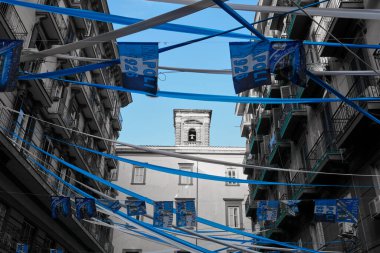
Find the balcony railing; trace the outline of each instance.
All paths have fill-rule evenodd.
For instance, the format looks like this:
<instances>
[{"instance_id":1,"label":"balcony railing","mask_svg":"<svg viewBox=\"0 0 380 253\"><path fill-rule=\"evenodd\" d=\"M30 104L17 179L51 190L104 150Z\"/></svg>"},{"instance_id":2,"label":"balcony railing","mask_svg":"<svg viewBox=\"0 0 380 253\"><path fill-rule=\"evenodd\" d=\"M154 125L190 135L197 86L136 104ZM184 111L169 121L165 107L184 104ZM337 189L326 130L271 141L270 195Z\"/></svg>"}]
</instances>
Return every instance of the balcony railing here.
<instances>
[{"instance_id":1,"label":"balcony railing","mask_svg":"<svg viewBox=\"0 0 380 253\"><path fill-rule=\"evenodd\" d=\"M351 77L352 79L351 83L353 83L351 88L348 92L346 96L347 98L362 97L380 97L380 87L378 82L372 77ZM351 107L342 102L338 107L332 117L334 130L336 133L336 137L338 141L342 136L350 127L354 119L358 116L359 112ZM366 104L369 102L361 101L356 102L356 104L363 108L366 108Z\"/></svg>"},{"instance_id":2,"label":"balcony railing","mask_svg":"<svg viewBox=\"0 0 380 253\"><path fill-rule=\"evenodd\" d=\"M15 38L21 40L25 40L26 37L28 33L18 13L13 5L6 4L4 3L0 3L0 14L4 19L10 30L13 34Z\"/></svg>"}]
</instances>

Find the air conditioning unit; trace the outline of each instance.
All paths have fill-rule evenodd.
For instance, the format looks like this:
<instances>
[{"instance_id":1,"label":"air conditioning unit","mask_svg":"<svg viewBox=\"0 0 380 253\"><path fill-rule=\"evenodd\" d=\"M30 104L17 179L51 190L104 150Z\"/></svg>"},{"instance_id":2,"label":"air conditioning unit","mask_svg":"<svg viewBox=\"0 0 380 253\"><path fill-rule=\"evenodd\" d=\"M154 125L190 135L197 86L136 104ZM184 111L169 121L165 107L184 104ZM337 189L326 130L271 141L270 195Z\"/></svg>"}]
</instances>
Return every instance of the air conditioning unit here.
<instances>
[{"instance_id":1,"label":"air conditioning unit","mask_svg":"<svg viewBox=\"0 0 380 253\"><path fill-rule=\"evenodd\" d=\"M370 214L373 219L380 219L380 196L377 196L377 197L370 201L369 204L369 208Z\"/></svg>"},{"instance_id":2,"label":"air conditioning unit","mask_svg":"<svg viewBox=\"0 0 380 253\"><path fill-rule=\"evenodd\" d=\"M339 229L339 236L345 238L352 238L356 236L356 227L353 223L341 222L342 223L338 223Z\"/></svg>"}]
</instances>

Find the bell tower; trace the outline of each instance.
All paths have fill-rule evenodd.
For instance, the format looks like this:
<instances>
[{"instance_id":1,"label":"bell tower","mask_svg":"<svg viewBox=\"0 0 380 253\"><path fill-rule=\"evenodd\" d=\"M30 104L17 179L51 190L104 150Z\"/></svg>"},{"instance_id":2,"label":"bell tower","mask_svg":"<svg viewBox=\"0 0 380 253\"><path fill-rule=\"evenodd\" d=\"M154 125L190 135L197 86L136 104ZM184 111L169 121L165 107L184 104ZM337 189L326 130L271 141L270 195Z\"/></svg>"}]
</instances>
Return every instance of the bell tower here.
<instances>
[{"instance_id":1,"label":"bell tower","mask_svg":"<svg viewBox=\"0 0 380 253\"><path fill-rule=\"evenodd\" d=\"M174 117L175 139L175 146L209 146L209 139L212 110L181 109L174 109Z\"/></svg>"}]
</instances>

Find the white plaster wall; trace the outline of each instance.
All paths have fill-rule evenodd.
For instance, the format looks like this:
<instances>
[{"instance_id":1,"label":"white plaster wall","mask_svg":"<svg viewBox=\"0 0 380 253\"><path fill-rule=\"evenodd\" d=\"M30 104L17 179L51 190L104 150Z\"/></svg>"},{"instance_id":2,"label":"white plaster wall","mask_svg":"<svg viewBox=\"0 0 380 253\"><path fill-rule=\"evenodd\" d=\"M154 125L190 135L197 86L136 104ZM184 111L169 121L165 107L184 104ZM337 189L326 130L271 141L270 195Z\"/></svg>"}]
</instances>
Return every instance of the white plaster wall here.
<instances>
[{"instance_id":1,"label":"white plaster wall","mask_svg":"<svg viewBox=\"0 0 380 253\"><path fill-rule=\"evenodd\" d=\"M193 185L182 186L178 185L179 181L179 176L166 174L146 169L146 185L131 185L132 173L132 165L120 163L120 169L117 184L154 200L162 200L175 201L175 198L197 198L197 187L198 189L198 216L226 225L225 203L224 199L241 199L242 205L243 228L247 231L250 231L250 221L245 216L244 200L248 192L248 185L230 186L226 186L225 182L217 182L193 179ZM225 169L228 167L221 165L210 164L175 158L165 157L149 154L132 154L125 156L130 159L168 167L178 169L178 163L194 163L194 172L199 171L199 172L221 176L225 176ZM164 246L134 238L115 230L113 242L115 248L115 252L122 252L122 249L141 249L145 252L155 251L156 252L163 252L162 250L167 249L167 252L173 252L176 250L165 248ZM198 156L220 160L241 163L243 159L243 153L239 154L201 154ZM210 245L206 242L198 241L198 245L205 246L210 249L214 250L223 246L212 244ZM202 224L198 224L198 229L216 230ZM238 168L238 173L240 178L246 178L243 174L242 168ZM128 197L120 192L119 199L124 199ZM148 213L153 214L152 207L148 205ZM150 222L150 220L144 218L144 221ZM234 238L243 238L240 236L234 236Z\"/></svg>"}]
</instances>

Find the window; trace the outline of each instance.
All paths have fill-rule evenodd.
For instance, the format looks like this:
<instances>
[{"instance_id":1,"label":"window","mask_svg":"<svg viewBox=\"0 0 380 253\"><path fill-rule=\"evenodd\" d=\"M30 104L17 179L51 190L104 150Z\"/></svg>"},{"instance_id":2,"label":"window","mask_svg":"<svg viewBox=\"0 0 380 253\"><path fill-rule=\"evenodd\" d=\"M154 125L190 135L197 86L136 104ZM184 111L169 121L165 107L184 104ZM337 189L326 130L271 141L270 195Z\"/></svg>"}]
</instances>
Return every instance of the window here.
<instances>
[{"instance_id":1,"label":"window","mask_svg":"<svg viewBox=\"0 0 380 253\"><path fill-rule=\"evenodd\" d=\"M238 178L237 175L237 169L235 168L227 168L226 171L226 177L233 178ZM226 185L229 186L238 186L239 184L240 183L232 182L226 182Z\"/></svg>"},{"instance_id":2,"label":"window","mask_svg":"<svg viewBox=\"0 0 380 253\"><path fill-rule=\"evenodd\" d=\"M229 206L231 207L227 207L228 217L228 226L234 228L239 228L240 226L239 208L238 206Z\"/></svg>"},{"instance_id":3,"label":"window","mask_svg":"<svg viewBox=\"0 0 380 253\"><path fill-rule=\"evenodd\" d=\"M242 203L243 199L224 199L226 208L225 207L226 219L226 225L233 228L237 228L241 229L243 228L242 213Z\"/></svg>"},{"instance_id":4,"label":"window","mask_svg":"<svg viewBox=\"0 0 380 253\"><path fill-rule=\"evenodd\" d=\"M183 171L192 172L194 164L192 163L180 163L179 165L179 169ZM181 176L180 174L179 179L179 185L192 185L192 179L191 177Z\"/></svg>"},{"instance_id":5,"label":"window","mask_svg":"<svg viewBox=\"0 0 380 253\"><path fill-rule=\"evenodd\" d=\"M134 167L132 173L132 184L145 184L146 170L144 167Z\"/></svg>"},{"instance_id":6,"label":"window","mask_svg":"<svg viewBox=\"0 0 380 253\"><path fill-rule=\"evenodd\" d=\"M191 128L188 133L188 141L192 141L195 142L196 140L196 130L193 128Z\"/></svg>"}]
</instances>

